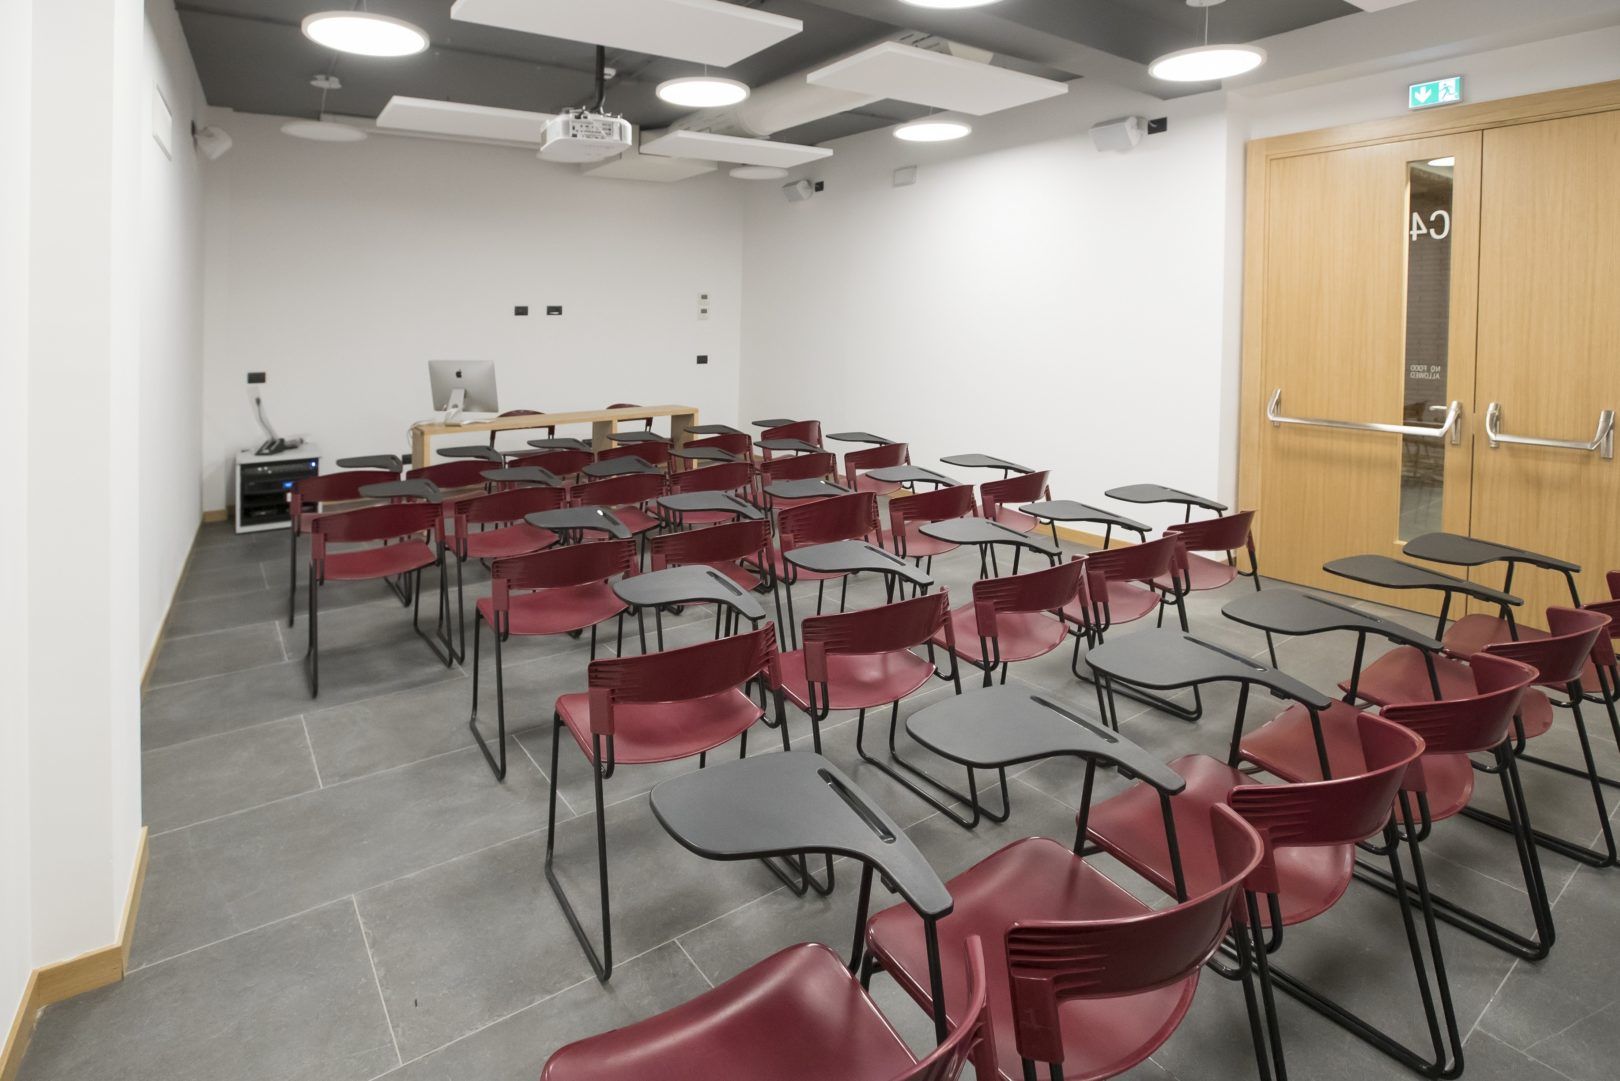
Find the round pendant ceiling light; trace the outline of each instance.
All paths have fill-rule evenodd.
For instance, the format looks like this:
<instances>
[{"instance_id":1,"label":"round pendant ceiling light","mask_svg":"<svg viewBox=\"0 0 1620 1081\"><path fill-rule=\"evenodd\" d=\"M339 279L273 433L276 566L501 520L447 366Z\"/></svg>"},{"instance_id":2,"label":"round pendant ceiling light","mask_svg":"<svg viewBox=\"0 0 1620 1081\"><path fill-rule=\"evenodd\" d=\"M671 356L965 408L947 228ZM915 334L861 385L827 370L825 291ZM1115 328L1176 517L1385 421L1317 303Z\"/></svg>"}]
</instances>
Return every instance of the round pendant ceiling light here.
<instances>
[{"instance_id":1,"label":"round pendant ceiling light","mask_svg":"<svg viewBox=\"0 0 1620 1081\"><path fill-rule=\"evenodd\" d=\"M911 142L941 142L959 139L971 134L972 127L963 121L926 118L904 124L894 129L894 136L901 140Z\"/></svg>"},{"instance_id":2,"label":"round pendant ceiling light","mask_svg":"<svg viewBox=\"0 0 1620 1081\"><path fill-rule=\"evenodd\" d=\"M367 138L367 133L359 128L331 121L294 120L283 124L280 129L282 133L294 137L313 141L338 143L362 141Z\"/></svg>"},{"instance_id":3,"label":"round pendant ceiling light","mask_svg":"<svg viewBox=\"0 0 1620 1081\"><path fill-rule=\"evenodd\" d=\"M775 180L782 179L788 176L788 170L784 168L764 166L739 166L730 170L729 175L734 178L746 180Z\"/></svg>"},{"instance_id":4,"label":"round pendant ceiling light","mask_svg":"<svg viewBox=\"0 0 1620 1081\"><path fill-rule=\"evenodd\" d=\"M1151 77L1174 82L1214 82L1237 76L1256 69L1264 63L1267 55L1263 49L1247 44L1209 44L1209 9L1224 0L1186 0L1189 6L1204 9L1204 44L1161 55L1148 66Z\"/></svg>"},{"instance_id":5,"label":"round pendant ceiling light","mask_svg":"<svg viewBox=\"0 0 1620 1081\"><path fill-rule=\"evenodd\" d=\"M657 86L655 92L659 99L670 104L692 108L714 108L735 105L747 99L751 89L744 83L731 79L704 75L682 77L664 81Z\"/></svg>"},{"instance_id":6,"label":"round pendant ceiling light","mask_svg":"<svg viewBox=\"0 0 1620 1081\"><path fill-rule=\"evenodd\" d=\"M394 18L362 11L326 11L312 14L302 19L302 33L312 41L341 52L376 57L402 57L422 52L430 44L426 33L413 24Z\"/></svg>"}]
</instances>

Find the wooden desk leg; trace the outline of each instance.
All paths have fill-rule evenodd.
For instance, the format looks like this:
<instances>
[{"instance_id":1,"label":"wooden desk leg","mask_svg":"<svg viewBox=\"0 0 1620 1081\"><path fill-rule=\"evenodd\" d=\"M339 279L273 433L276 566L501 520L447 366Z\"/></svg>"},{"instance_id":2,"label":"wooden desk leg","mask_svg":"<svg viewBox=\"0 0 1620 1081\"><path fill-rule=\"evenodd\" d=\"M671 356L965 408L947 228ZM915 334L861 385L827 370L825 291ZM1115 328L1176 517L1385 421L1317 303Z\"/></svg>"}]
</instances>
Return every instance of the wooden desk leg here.
<instances>
[{"instance_id":1,"label":"wooden desk leg","mask_svg":"<svg viewBox=\"0 0 1620 1081\"><path fill-rule=\"evenodd\" d=\"M408 467L413 469L421 468L429 464L430 440L421 427L413 426L411 433L411 461Z\"/></svg>"},{"instance_id":2,"label":"wooden desk leg","mask_svg":"<svg viewBox=\"0 0 1620 1081\"><path fill-rule=\"evenodd\" d=\"M614 429L614 423L608 419L592 422L592 447L595 452L599 453L613 445L610 436Z\"/></svg>"},{"instance_id":3,"label":"wooden desk leg","mask_svg":"<svg viewBox=\"0 0 1620 1081\"><path fill-rule=\"evenodd\" d=\"M678 448L683 446L689 441L688 429L698 423L698 412L672 415L670 420L671 428L670 435L673 446Z\"/></svg>"}]
</instances>

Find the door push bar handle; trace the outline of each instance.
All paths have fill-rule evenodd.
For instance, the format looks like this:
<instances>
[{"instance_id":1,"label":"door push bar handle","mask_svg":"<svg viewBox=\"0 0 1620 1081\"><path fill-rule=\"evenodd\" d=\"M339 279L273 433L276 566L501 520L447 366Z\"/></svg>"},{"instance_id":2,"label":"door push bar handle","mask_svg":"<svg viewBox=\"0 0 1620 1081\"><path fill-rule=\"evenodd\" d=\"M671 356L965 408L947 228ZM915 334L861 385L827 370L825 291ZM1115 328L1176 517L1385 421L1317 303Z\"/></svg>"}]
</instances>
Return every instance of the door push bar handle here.
<instances>
[{"instance_id":1,"label":"door push bar handle","mask_svg":"<svg viewBox=\"0 0 1620 1081\"><path fill-rule=\"evenodd\" d=\"M1590 441L1549 439L1541 437L1509 435L1500 431L1501 405L1497 402L1490 402L1485 419L1485 431L1489 446L1494 449L1503 444L1512 444L1571 450L1583 452L1598 452L1603 460L1612 460L1614 456L1615 411L1610 409L1600 411L1596 433Z\"/></svg>"},{"instance_id":2,"label":"door push bar handle","mask_svg":"<svg viewBox=\"0 0 1620 1081\"><path fill-rule=\"evenodd\" d=\"M1273 426L1296 425L1355 431L1395 434L1408 437L1438 440L1449 437L1451 445L1461 444L1461 422L1463 407L1460 401L1452 401L1446 411L1443 423L1438 427L1351 421L1321 418L1304 418L1284 416L1279 412L1282 390L1277 388L1267 403L1266 418Z\"/></svg>"}]
</instances>

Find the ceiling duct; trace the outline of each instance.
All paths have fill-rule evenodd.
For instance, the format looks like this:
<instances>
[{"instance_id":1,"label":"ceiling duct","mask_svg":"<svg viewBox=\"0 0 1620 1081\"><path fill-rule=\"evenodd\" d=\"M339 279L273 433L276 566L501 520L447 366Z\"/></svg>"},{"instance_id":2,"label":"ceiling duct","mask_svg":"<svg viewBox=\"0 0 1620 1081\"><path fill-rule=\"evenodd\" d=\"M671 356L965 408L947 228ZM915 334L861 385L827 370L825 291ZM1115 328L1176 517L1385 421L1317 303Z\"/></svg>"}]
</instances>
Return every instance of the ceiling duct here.
<instances>
[{"instance_id":1,"label":"ceiling duct","mask_svg":"<svg viewBox=\"0 0 1620 1081\"><path fill-rule=\"evenodd\" d=\"M840 113L862 108L883 98L865 94L812 85L806 81L807 74L880 44L890 42L941 53L988 65L993 53L918 31L898 31L836 57L754 89L749 98L737 105L695 112L669 125L671 130L688 130L754 138L762 138Z\"/></svg>"}]
</instances>

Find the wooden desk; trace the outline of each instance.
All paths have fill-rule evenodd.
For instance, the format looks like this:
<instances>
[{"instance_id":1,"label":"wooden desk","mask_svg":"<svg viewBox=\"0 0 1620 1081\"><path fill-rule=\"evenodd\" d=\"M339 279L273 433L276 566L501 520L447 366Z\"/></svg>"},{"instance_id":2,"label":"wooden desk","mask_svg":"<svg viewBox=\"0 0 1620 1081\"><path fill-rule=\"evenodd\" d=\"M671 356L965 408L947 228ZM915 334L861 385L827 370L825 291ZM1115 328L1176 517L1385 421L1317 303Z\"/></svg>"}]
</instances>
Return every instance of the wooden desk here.
<instances>
[{"instance_id":1,"label":"wooden desk","mask_svg":"<svg viewBox=\"0 0 1620 1081\"><path fill-rule=\"evenodd\" d=\"M431 463L431 442L438 437L513 430L556 427L588 423L592 425L592 448L599 452L612 446L610 435L620 421L638 421L650 418L669 417L672 445L679 447L687 441L687 428L697 423L699 413L696 407L681 405L656 405L658 406L520 415L451 426L434 422L420 422L411 427L412 464L415 469Z\"/></svg>"}]
</instances>

